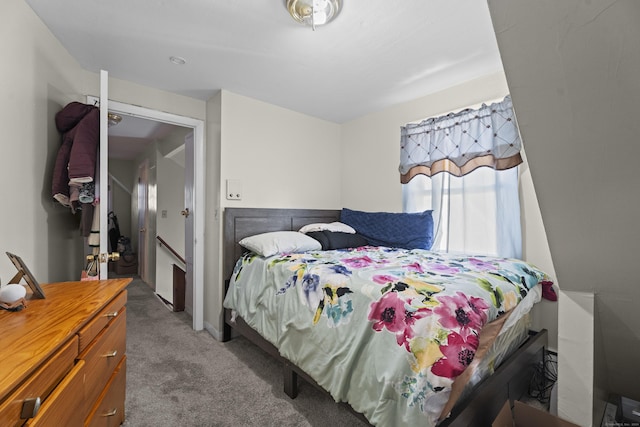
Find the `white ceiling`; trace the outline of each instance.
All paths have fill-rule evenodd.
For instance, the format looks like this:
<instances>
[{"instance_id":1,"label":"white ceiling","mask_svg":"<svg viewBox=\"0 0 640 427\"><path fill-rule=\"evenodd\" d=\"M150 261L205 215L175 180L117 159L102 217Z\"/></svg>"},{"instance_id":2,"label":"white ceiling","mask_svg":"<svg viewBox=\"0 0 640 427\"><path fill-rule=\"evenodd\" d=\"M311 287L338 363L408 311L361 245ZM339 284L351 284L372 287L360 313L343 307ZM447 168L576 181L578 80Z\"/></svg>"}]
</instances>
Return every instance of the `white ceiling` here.
<instances>
[{"instance_id":1,"label":"white ceiling","mask_svg":"<svg viewBox=\"0 0 640 427\"><path fill-rule=\"evenodd\" d=\"M395 104L418 98L447 87L501 70L502 66L486 2L477 0L345 0L342 11L335 21L315 31L296 22L289 16L283 0L26 0L52 32L83 67L91 71L108 70L109 76L204 100L223 89L333 122L341 123ZM186 58L186 65L175 65L168 60L172 55Z\"/></svg>"}]
</instances>

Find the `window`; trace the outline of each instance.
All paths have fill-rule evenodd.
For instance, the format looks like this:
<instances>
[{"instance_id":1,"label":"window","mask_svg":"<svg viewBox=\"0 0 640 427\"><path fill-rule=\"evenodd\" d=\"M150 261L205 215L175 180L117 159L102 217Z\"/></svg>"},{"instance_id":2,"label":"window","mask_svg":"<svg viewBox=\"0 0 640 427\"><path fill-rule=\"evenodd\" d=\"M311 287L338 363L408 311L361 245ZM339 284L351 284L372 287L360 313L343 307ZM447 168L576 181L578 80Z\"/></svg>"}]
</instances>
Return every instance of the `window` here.
<instances>
[{"instance_id":1,"label":"window","mask_svg":"<svg viewBox=\"0 0 640 427\"><path fill-rule=\"evenodd\" d=\"M510 98L508 95L503 101L438 117L429 118L419 123L407 125L401 128L400 174L403 187L403 207L405 212L417 212L432 208L435 228L434 250L472 254L481 254L520 258L522 250L518 188L518 165L523 161L520 154L521 142Z\"/></svg>"},{"instance_id":2,"label":"window","mask_svg":"<svg viewBox=\"0 0 640 427\"><path fill-rule=\"evenodd\" d=\"M439 173L432 177L419 175L403 186L403 211L408 212L419 212L432 208L434 223L434 242L432 250L459 253L503 256L517 258L521 258L521 245L520 208L518 192L518 167L502 171L497 171L491 168L481 167L462 177L457 177L447 173Z\"/></svg>"}]
</instances>

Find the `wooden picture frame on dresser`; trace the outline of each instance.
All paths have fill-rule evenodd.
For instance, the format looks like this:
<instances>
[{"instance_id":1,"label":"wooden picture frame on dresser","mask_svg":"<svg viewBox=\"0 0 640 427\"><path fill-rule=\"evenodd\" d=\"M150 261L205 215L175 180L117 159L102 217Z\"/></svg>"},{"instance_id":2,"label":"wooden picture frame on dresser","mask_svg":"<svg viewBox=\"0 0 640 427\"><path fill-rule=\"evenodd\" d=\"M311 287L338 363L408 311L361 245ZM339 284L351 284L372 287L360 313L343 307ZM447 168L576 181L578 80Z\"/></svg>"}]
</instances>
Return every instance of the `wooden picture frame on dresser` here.
<instances>
[{"instance_id":1,"label":"wooden picture frame on dresser","mask_svg":"<svg viewBox=\"0 0 640 427\"><path fill-rule=\"evenodd\" d=\"M126 320L127 287L131 278L117 279L86 282L64 282L41 285L48 298L30 300L28 308L18 312L0 312L0 328L3 332L0 347L0 426L108 426L118 426L124 422L125 415L124 408L126 388Z\"/></svg>"},{"instance_id":2,"label":"wooden picture frame on dresser","mask_svg":"<svg viewBox=\"0 0 640 427\"><path fill-rule=\"evenodd\" d=\"M16 275L8 282L12 284L14 283L18 284L20 280L24 278L29 287L36 298L45 298L45 294L40 285L22 259L18 256L9 252L5 252L18 271Z\"/></svg>"}]
</instances>

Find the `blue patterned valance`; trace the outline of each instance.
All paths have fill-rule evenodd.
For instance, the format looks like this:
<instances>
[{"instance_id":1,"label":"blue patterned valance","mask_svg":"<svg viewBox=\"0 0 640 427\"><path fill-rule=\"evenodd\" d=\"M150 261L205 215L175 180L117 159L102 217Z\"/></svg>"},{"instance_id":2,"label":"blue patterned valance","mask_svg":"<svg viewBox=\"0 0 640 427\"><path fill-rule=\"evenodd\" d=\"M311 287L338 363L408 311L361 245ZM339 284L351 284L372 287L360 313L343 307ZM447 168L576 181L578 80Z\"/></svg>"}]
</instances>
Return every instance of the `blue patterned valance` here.
<instances>
[{"instance_id":1,"label":"blue patterned valance","mask_svg":"<svg viewBox=\"0 0 640 427\"><path fill-rule=\"evenodd\" d=\"M478 109L466 109L456 113L451 113L444 116L427 119L417 124L409 124L401 128L401 157L399 169L402 183L406 183L418 174L430 176L440 172L448 172L456 176L462 176L481 166L487 166L500 170L508 169L523 163L520 155L521 143L510 96L506 96L503 101L488 105L484 104Z\"/></svg>"}]
</instances>

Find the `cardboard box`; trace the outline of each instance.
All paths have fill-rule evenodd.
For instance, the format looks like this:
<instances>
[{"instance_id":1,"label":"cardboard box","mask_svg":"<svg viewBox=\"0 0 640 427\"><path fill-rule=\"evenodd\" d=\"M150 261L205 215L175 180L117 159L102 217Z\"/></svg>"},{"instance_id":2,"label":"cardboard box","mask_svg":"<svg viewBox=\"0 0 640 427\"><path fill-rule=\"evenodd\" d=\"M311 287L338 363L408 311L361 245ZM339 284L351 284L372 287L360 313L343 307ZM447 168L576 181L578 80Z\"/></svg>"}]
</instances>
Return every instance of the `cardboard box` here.
<instances>
[{"instance_id":1,"label":"cardboard box","mask_svg":"<svg viewBox=\"0 0 640 427\"><path fill-rule=\"evenodd\" d=\"M580 427L570 422L561 419L549 413L533 407L519 401L514 401L514 407L512 411L508 400L492 424L492 427L538 427L542 426L549 427Z\"/></svg>"}]
</instances>

